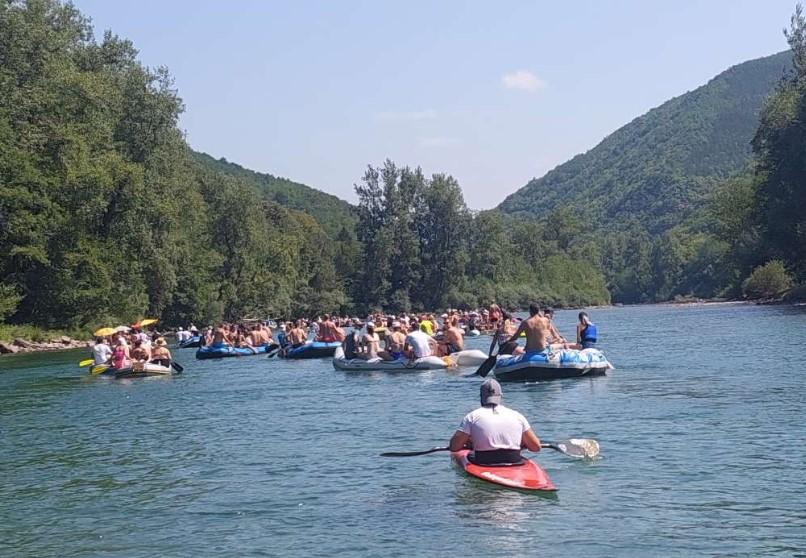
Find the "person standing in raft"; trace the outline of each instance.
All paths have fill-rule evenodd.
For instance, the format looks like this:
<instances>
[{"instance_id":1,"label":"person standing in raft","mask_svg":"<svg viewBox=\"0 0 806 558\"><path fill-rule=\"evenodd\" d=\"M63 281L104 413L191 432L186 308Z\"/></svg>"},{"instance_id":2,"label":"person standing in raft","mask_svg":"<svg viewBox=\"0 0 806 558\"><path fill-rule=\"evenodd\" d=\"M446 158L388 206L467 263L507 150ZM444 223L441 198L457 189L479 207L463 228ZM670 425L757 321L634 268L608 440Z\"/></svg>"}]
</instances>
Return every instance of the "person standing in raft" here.
<instances>
[{"instance_id":1,"label":"person standing in raft","mask_svg":"<svg viewBox=\"0 0 806 558\"><path fill-rule=\"evenodd\" d=\"M442 354L439 356L445 356L464 350L464 333L458 326L458 319L455 315L447 319L447 323L448 327L445 329L443 341L440 346Z\"/></svg>"},{"instance_id":2,"label":"person standing in raft","mask_svg":"<svg viewBox=\"0 0 806 558\"><path fill-rule=\"evenodd\" d=\"M597 327L589 318L586 312L580 312L578 316L579 323L577 325L577 342L580 349L585 349L594 348L595 344L597 341Z\"/></svg>"},{"instance_id":3,"label":"person standing in raft","mask_svg":"<svg viewBox=\"0 0 806 558\"><path fill-rule=\"evenodd\" d=\"M550 325L548 320L541 315L540 308L537 304L531 303L529 309L530 317L521 322L514 334L505 343L517 342L521 332L525 332L526 340L525 354L544 353L547 349L547 341L550 335Z\"/></svg>"},{"instance_id":4,"label":"person standing in raft","mask_svg":"<svg viewBox=\"0 0 806 558\"><path fill-rule=\"evenodd\" d=\"M502 405L502 390L500 384L494 379L487 379L481 384L480 391L481 406L464 417L449 443L450 450L455 452L470 446L474 451L467 457L472 463L490 466L501 465L501 466L522 464L521 448L526 448L534 452L540 451L541 447L540 441L523 415Z\"/></svg>"}]
</instances>

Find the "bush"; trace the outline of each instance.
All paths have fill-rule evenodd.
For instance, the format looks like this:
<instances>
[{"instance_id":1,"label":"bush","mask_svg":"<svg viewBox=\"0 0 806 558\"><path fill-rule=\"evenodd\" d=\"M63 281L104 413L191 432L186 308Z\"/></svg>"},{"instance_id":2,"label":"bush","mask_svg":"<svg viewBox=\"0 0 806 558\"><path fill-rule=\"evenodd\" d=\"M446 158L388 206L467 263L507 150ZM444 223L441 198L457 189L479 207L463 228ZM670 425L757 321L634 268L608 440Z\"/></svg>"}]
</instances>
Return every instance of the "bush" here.
<instances>
[{"instance_id":1,"label":"bush","mask_svg":"<svg viewBox=\"0 0 806 558\"><path fill-rule=\"evenodd\" d=\"M752 299L769 298L779 295L792 288L794 282L792 277L786 270L784 264L779 260L773 260L765 264L756 268L742 284L742 290L745 296Z\"/></svg>"},{"instance_id":2,"label":"bush","mask_svg":"<svg viewBox=\"0 0 806 558\"><path fill-rule=\"evenodd\" d=\"M0 284L0 323L6 318L14 313L21 299L21 297L17 291L12 285Z\"/></svg>"}]
</instances>

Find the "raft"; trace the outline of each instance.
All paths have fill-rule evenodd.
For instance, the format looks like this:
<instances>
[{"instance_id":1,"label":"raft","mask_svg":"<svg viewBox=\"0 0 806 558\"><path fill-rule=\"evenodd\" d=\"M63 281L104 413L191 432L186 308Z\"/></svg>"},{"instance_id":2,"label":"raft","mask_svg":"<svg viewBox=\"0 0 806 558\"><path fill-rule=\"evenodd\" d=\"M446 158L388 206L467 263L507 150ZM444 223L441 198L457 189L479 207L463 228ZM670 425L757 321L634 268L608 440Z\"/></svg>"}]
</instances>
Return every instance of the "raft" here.
<instances>
[{"instance_id":1,"label":"raft","mask_svg":"<svg viewBox=\"0 0 806 558\"><path fill-rule=\"evenodd\" d=\"M190 338L178 344L178 348L199 348L201 341L201 337L197 335Z\"/></svg>"},{"instance_id":2,"label":"raft","mask_svg":"<svg viewBox=\"0 0 806 558\"><path fill-rule=\"evenodd\" d=\"M215 344L201 347L196 351L196 359L213 359L229 357L248 356L253 356L259 354L264 354L276 348L277 344L265 344L255 347L254 350L250 348L236 348L229 345L219 344Z\"/></svg>"},{"instance_id":3,"label":"raft","mask_svg":"<svg viewBox=\"0 0 806 558\"><path fill-rule=\"evenodd\" d=\"M476 366L482 364L489 356L480 350L466 350L457 352L442 358L433 356L413 360L401 359L390 361L385 361L379 358L367 360L357 358L351 359L346 359L343 350L340 346L335 352L332 363L336 370L352 371L417 370L442 369L455 366Z\"/></svg>"},{"instance_id":4,"label":"raft","mask_svg":"<svg viewBox=\"0 0 806 558\"><path fill-rule=\"evenodd\" d=\"M337 349L341 347L341 343L337 341L331 342L313 341L309 341L304 344L295 348L289 348L279 354L285 358L292 359L302 359L323 358L332 357Z\"/></svg>"},{"instance_id":5,"label":"raft","mask_svg":"<svg viewBox=\"0 0 806 558\"><path fill-rule=\"evenodd\" d=\"M530 382L587 376L598 376L605 375L606 371L614 367L598 349L591 349L577 350L567 349L554 352L547 351L527 353L515 356L509 355L499 355L494 370L494 374L499 381L512 382Z\"/></svg>"},{"instance_id":6,"label":"raft","mask_svg":"<svg viewBox=\"0 0 806 558\"><path fill-rule=\"evenodd\" d=\"M150 363L136 363L125 368L117 369L110 367L100 375L117 379L137 378L155 376L169 376L177 373L170 366L166 367L158 364L149 362Z\"/></svg>"}]
</instances>

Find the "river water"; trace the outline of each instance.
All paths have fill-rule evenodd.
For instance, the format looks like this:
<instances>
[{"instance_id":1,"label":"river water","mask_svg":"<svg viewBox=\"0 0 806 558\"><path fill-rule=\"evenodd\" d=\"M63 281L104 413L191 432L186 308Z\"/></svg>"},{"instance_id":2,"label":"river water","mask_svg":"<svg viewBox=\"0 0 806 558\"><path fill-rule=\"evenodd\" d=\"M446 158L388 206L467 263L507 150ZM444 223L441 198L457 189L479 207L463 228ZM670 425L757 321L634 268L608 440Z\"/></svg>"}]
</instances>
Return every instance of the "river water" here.
<instances>
[{"instance_id":1,"label":"river water","mask_svg":"<svg viewBox=\"0 0 806 558\"><path fill-rule=\"evenodd\" d=\"M595 462L579 462L547 449L537 458L560 490L556 499L504 490L458 474L444 453L401 459L378 458L378 452L416 450L445 444L462 416L476 405L480 380L458 372L352 373L334 371L328 360L286 361L261 357L196 362L192 350L175 351L186 372L179 377L118 381L83 376L75 364L86 355L78 352L0 358L0 551L1 556L472 556L788 556L806 553L806 428L805 403L806 309L780 306L705 305L626 307L594 310L590 313L599 326L601 347L616 367L610 376L527 385L504 384L505 403L527 415L538 435L548 439L576 436L598 438L603 456ZM559 312L557 324L570 335L575 319L574 312ZM490 341L483 337L468 344L479 348Z\"/></svg>"}]
</instances>

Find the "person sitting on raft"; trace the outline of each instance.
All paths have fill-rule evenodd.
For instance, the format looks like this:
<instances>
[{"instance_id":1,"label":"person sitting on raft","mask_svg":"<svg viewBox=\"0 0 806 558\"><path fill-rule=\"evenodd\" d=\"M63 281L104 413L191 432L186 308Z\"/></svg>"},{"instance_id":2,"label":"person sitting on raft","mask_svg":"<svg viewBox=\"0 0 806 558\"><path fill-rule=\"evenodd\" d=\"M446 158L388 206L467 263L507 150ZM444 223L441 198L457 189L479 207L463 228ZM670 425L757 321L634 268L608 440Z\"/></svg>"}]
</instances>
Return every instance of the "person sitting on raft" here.
<instances>
[{"instance_id":1,"label":"person sitting on raft","mask_svg":"<svg viewBox=\"0 0 806 558\"><path fill-rule=\"evenodd\" d=\"M363 334L360 339L360 351L357 357L367 360L377 359L379 356L379 352L380 342L379 337L375 332L375 325L371 322L366 323L366 333Z\"/></svg>"},{"instance_id":2,"label":"person sitting on raft","mask_svg":"<svg viewBox=\"0 0 806 558\"><path fill-rule=\"evenodd\" d=\"M149 349L144 346L143 342L138 338L134 343L134 347L132 351L130 356L132 361L137 363L146 362L150 360L151 356Z\"/></svg>"},{"instance_id":3,"label":"person sitting on raft","mask_svg":"<svg viewBox=\"0 0 806 558\"><path fill-rule=\"evenodd\" d=\"M522 464L521 448L526 448L534 452L540 451L541 447L540 441L523 415L502 405L502 390L500 384L494 379L487 379L481 384L480 391L481 406L464 417L449 443L450 451L458 451L467 447L474 448L468 459L475 464L491 466L499 465L504 466Z\"/></svg>"},{"instance_id":4,"label":"person sitting on raft","mask_svg":"<svg viewBox=\"0 0 806 558\"><path fill-rule=\"evenodd\" d=\"M231 346L231 340L227 330L223 324L219 324L213 331L212 341L211 345L213 346L220 347Z\"/></svg>"},{"instance_id":5,"label":"person sitting on raft","mask_svg":"<svg viewBox=\"0 0 806 558\"><path fill-rule=\"evenodd\" d=\"M171 354L167 346L167 341L161 337L155 341L154 349L152 351L150 362L158 364L164 367L169 367L172 359Z\"/></svg>"},{"instance_id":6,"label":"person sitting on raft","mask_svg":"<svg viewBox=\"0 0 806 558\"><path fill-rule=\"evenodd\" d=\"M444 336L440 345L441 352L440 356L445 356L464 350L464 333L458 326L458 318L453 316L448 318L446 323L447 327L444 332Z\"/></svg>"},{"instance_id":7,"label":"person sitting on raft","mask_svg":"<svg viewBox=\"0 0 806 558\"><path fill-rule=\"evenodd\" d=\"M404 350L409 358L413 360L430 356L436 355L438 348L436 341L431 336L427 334L428 326L425 322L421 322L419 330L412 331L406 337Z\"/></svg>"},{"instance_id":8,"label":"person sitting on raft","mask_svg":"<svg viewBox=\"0 0 806 558\"><path fill-rule=\"evenodd\" d=\"M504 355L513 355L520 354L524 352L523 348L518 345L517 341L509 341L517 329L512 320L512 316L506 312L502 312L501 318L498 322L498 326L493 336L489 351L491 355L497 343L499 348L497 354Z\"/></svg>"},{"instance_id":9,"label":"person sitting on raft","mask_svg":"<svg viewBox=\"0 0 806 558\"><path fill-rule=\"evenodd\" d=\"M566 349L573 348L574 344L569 343L560 333L553 322L554 312L552 308L545 308L543 311L543 315L548 321L550 329L549 337L547 341L549 346L553 350Z\"/></svg>"},{"instance_id":10,"label":"person sitting on raft","mask_svg":"<svg viewBox=\"0 0 806 558\"><path fill-rule=\"evenodd\" d=\"M406 336L402 331L401 323L397 321L393 321L391 325L391 333L387 333L385 340L385 350L380 352L379 355L382 359L389 361L405 359L405 352Z\"/></svg>"},{"instance_id":11,"label":"person sitting on raft","mask_svg":"<svg viewBox=\"0 0 806 558\"><path fill-rule=\"evenodd\" d=\"M597 341L597 326L591 321L586 312L579 312L578 318L579 322L577 325L577 342L580 349L585 349L594 348Z\"/></svg>"},{"instance_id":12,"label":"person sitting on raft","mask_svg":"<svg viewBox=\"0 0 806 558\"><path fill-rule=\"evenodd\" d=\"M105 364L109 362L113 352L106 340L106 338L101 337L97 337L95 345L93 347L92 352L95 365Z\"/></svg>"},{"instance_id":13,"label":"person sitting on raft","mask_svg":"<svg viewBox=\"0 0 806 558\"><path fill-rule=\"evenodd\" d=\"M548 320L541 315L539 304L531 303L529 309L530 317L522 321L514 333L505 343L516 342L522 331L526 335L526 341L525 354L544 353L548 347L547 340L550 334L550 329Z\"/></svg>"},{"instance_id":14,"label":"person sitting on raft","mask_svg":"<svg viewBox=\"0 0 806 558\"><path fill-rule=\"evenodd\" d=\"M291 344L291 348L297 348L305 344L307 340L307 334L305 330L302 325L302 320L297 320L294 328L292 328L288 334L288 337Z\"/></svg>"}]
</instances>

